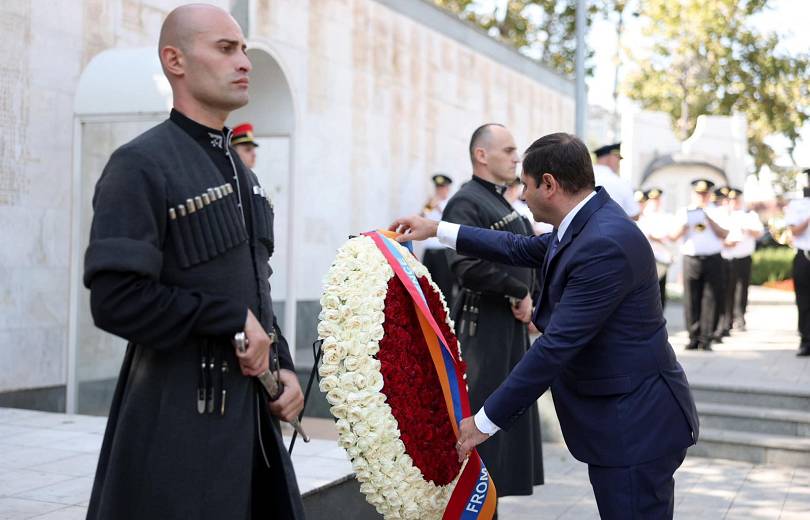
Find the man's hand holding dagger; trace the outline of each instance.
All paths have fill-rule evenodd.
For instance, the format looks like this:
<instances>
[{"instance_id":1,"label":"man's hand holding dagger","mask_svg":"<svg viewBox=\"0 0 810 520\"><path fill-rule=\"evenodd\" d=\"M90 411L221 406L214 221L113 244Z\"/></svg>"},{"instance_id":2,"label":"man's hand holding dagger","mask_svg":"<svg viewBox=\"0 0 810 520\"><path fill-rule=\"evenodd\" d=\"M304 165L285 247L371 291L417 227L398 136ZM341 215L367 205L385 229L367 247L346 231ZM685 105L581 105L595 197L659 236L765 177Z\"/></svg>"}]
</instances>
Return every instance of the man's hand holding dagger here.
<instances>
[{"instance_id":1,"label":"man's hand holding dagger","mask_svg":"<svg viewBox=\"0 0 810 520\"><path fill-rule=\"evenodd\" d=\"M252 312L249 309L244 331L235 334L233 342L243 375L257 377L267 392L270 398L269 406L271 413L292 425L306 443L310 440L299 424L298 417L304 406L304 398L297 376L293 371L278 368L278 356L272 356L273 362L273 371L270 366L272 344L275 340L275 334L268 335Z\"/></svg>"}]
</instances>

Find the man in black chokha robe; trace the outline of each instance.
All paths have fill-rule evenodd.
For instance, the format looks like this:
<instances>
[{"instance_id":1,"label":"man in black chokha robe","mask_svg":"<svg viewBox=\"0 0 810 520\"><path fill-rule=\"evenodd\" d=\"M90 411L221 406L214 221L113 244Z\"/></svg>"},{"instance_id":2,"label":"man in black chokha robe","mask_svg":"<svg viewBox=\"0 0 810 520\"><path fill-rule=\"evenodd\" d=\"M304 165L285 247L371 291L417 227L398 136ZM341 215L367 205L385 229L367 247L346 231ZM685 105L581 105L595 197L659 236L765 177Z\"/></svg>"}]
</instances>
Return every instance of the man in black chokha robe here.
<instances>
[{"instance_id":1,"label":"man in black chokha robe","mask_svg":"<svg viewBox=\"0 0 810 520\"><path fill-rule=\"evenodd\" d=\"M533 270L494 263L460 255L448 250L451 267L462 290L453 310L456 332L466 364L471 410L480 409L486 398L501 384L529 347L528 326L532 311L531 297L535 283ZM470 145L470 154L473 165L473 177L449 201L442 215L444 221L484 228L504 230L529 236L533 235L531 224L515 211L503 196L505 184L515 179L515 168L519 160L513 137L507 129L498 124L488 124L478 128L473 134ZM499 496L531 494L534 485L543 484L542 447L540 433L539 415L536 407L532 407L502 438L493 437L477 448L492 477Z\"/></svg>"},{"instance_id":2,"label":"man in black chokha robe","mask_svg":"<svg viewBox=\"0 0 810 520\"><path fill-rule=\"evenodd\" d=\"M172 87L175 107L169 119L115 150L98 182L93 199L94 215L85 262L84 283L90 290L92 313L97 326L129 341L111 409L88 511L88 520L303 519L303 508L293 469L278 429L278 417L287 420L299 414L304 401L285 340L272 344L268 331L277 333L270 294L268 260L273 251L273 208L256 178L229 146L231 131L223 126L229 112L247 102L247 77L251 67L244 50L244 38L238 25L226 12L212 6L194 5L177 8L164 21L159 45L161 62ZM277 354L284 393L270 404L253 376L266 370L271 356ZM246 353L237 353L231 342L236 332L245 332L249 342Z\"/></svg>"}]
</instances>

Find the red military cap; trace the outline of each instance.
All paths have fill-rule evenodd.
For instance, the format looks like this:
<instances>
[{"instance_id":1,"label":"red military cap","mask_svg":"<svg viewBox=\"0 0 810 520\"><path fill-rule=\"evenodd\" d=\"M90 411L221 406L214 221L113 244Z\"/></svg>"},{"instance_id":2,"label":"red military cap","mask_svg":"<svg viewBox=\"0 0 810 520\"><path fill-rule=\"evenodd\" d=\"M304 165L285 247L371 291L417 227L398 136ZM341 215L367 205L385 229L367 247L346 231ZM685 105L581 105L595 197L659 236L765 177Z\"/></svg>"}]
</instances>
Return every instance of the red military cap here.
<instances>
[{"instance_id":1,"label":"red military cap","mask_svg":"<svg viewBox=\"0 0 810 520\"><path fill-rule=\"evenodd\" d=\"M251 144L255 147L260 146L254 141L253 128L250 123L243 123L234 127L231 139L231 145L244 144Z\"/></svg>"}]
</instances>

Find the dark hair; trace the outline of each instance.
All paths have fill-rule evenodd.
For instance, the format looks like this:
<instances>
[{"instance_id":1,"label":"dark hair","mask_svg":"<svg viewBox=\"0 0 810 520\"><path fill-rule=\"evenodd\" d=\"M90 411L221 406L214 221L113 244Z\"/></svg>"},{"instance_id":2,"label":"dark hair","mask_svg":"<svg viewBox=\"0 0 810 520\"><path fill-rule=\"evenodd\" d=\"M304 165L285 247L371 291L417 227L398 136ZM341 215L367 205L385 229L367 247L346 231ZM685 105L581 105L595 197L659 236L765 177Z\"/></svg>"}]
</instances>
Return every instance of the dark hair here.
<instances>
[{"instance_id":1,"label":"dark hair","mask_svg":"<svg viewBox=\"0 0 810 520\"><path fill-rule=\"evenodd\" d=\"M475 165L474 151L481 143L489 138L491 134L490 127L493 126L505 127L501 124L497 123L487 123L476 128L471 137L469 145L469 153L472 164Z\"/></svg>"},{"instance_id":2,"label":"dark hair","mask_svg":"<svg viewBox=\"0 0 810 520\"><path fill-rule=\"evenodd\" d=\"M593 168L589 151L583 142L575 136L567 133L554 133L542 137L534 142L525 152L522 167L524 173L534 179L539 188L543 174L551 174L557 181L564 191L571 194L578 193L584 190L593 190L595 185Z\"/></svg>"}]
</instances>

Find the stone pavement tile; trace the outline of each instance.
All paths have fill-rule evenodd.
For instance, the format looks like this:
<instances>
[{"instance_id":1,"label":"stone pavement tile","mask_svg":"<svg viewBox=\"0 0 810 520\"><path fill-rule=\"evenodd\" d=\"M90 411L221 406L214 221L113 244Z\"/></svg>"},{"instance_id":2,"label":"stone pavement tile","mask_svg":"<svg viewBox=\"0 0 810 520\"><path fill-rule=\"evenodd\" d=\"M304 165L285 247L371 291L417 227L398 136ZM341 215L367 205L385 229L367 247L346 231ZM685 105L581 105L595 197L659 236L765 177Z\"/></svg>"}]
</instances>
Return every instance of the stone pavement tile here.
<instances>
[{"instance_id":1,"label":"stone pavement tile","mask_svg":"<svg viewBox=\"0 0 810 520\"><path fill-rule=\"evenodd\" d=\"M86 476L84 477L79 477L34 489L21 493L17 493L14 497L47 502L59 503L66 505L79 505L84 506L88 503L92 488L93 480L93 476Z\"/></svg>"},{"instance_id":2,"label":"stone pavement tile","mask_svg":"<svg viewBox=\"0 0 810 520\"><path fill-rule=\"evenodd\" d=\"M354 471L348 460L326 459L319 457L301 457L295 460L295 471L297 476L306 477L316 477L327 478L334 480L346 476Z\"/></svg>"},{"instance_id":3,"label":"stone pavement tile","mask_svg":"<svg viewBox=\"0 0 810 520\"><path fill-rule=\"evenodd\" d=\"M76 431L40 428L28 433L15 434L5 437L3 441L6 444L21 446L54 448L67 450L75 452L99 452L103 439L103 433L91 433Z\"/></svg>"},{"instance_id":4,"label":"stone pavement tile","mask_svg":"<svg viewBox=\"0 0 810 520\"><path fill-rule=\"evenodd\" d=\"M791 483L782 509L783 514L790 513L800 513L805 515L805 518L810 518L810 470L802 468L796 469Z\"/></svg>"},{"instance_id":5,"label":"stone pavement tile","mask_svg":"<svg viewBox=\"0 0 810 520\"><path fill-rule=\"evenodd\" d=\"M37 430L34 428L17 425L6 424L0 423L0 439L4 439L10 436L35 432Z\"/></svg>"},{"instance_id":6,"label":"stone pavement tile","mask_svg":"<svg viewBox=\"0 0 810 520\"><path fill-rule=\"evenodd\" d=\"M599 515L595 501L592 497L590 498L583 498L557 518L560 520L599 520Z\"/></svg>"},{"instance_id":7,"label":"stone pavement tile","mask_svg":"<svg viewBox=\"0 0 810 520\"><path fill-rule=\"evenodd\" d=\"M4 444L27 447L62 448L73 446L72 439L86 434L48 429L38 429L31 433L12 435L3 439Z\"/></svg>"},{"instance_id":8,"label":"stone pavement tile","mask_svg":"<svg viewBox=\"0 0 810 520\"><path fill-rule=\"evenodd\" d=\"M31 520L85 520L88 508L76 506L70 506L65 508L61 509L42 515L31 517Z\"/></svg>"},{"instance_id":9,"label":"stone pavement tile","mask_svg":"<svg viewBox=\"0 0 810 520\"><path fill-rule=\"evenodd\" d=\"M779 520L807 520L810 514L810 510L803 510L805 511L795 512L783 511L779 517Z\"/></svg>"},{"instance_id":10,"label":"stone pavement tile","mask_svg":"<svg viewBox=\"0 0 810 520\"><path fill-rule=\"evenodd\" d=\"M98 453L81 453L66 458L28 467L28 469L45 472L71 476L94 476L98 461Z\"/></svg>"},{"instance_id":11,"label":"stone pavement tile","mask_svg":"<svg viewBox=\"0 0 810 520\"><path fill-rule=\"evenodd\" d=\"M12 497L0 497L0 520L19 520L29 518L64 508L64 505L60 504L21 499Z\"/></svg>"},{"instance_id":12,"label":"stone pavement tile","mask_svg":"<svg viewBox=\"0 0 810 520\"><path fill-rule=\"evenodd\" d=\"M0 443L0 469L28 468L42 464L45 464L76 456L78 452L61 449L57 449L42 447L24 447Z\"/></svg>"},{"instance_id":13,"label":"stone pavement tile","mask_svg":"<svg viewBox=\"0 0 810 520\"><path fill-rule=\"evenodd\" d=\"M0 496L10 496L68 480L72 478L68 476L25 469L0 470Z\"/></svg>"}]
</instances>

